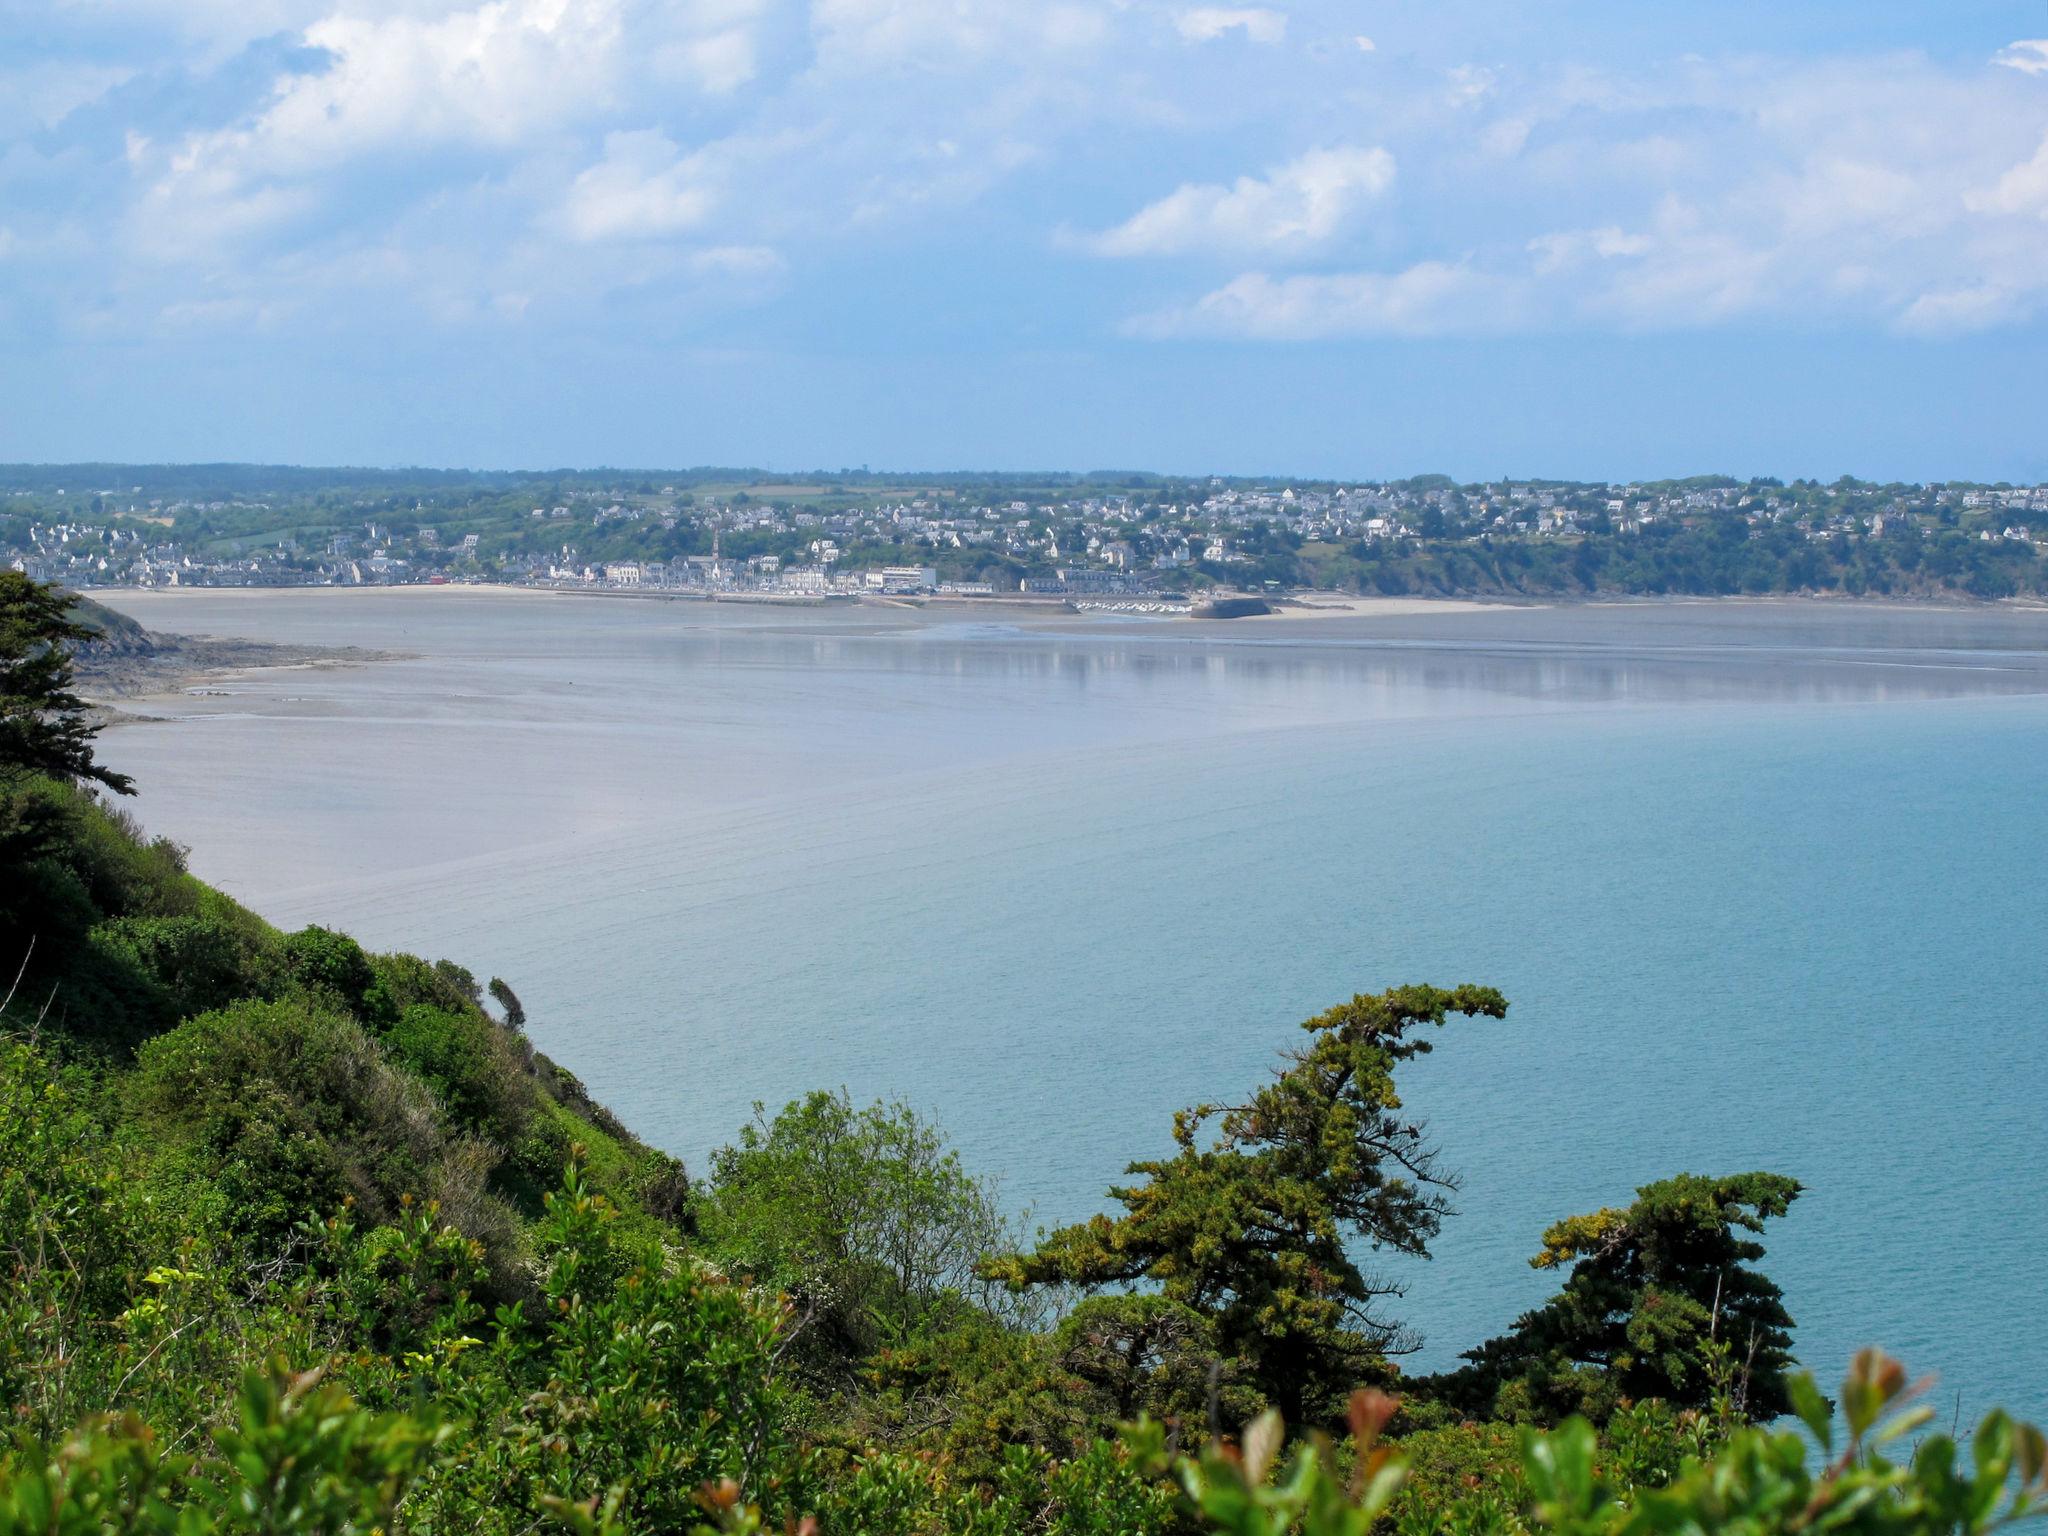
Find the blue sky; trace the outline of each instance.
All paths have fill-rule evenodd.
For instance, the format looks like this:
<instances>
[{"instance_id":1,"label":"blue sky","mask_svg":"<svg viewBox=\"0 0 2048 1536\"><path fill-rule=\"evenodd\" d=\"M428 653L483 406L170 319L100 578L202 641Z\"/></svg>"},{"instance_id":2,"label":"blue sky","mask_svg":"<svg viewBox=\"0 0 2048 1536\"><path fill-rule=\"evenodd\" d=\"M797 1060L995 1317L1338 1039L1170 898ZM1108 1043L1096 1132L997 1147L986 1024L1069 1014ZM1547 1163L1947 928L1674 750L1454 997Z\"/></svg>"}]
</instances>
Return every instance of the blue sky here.
<instances>
[{"instance_id":1,"label":"blue sky","mask_svg":"<svg viewBox=\"0 0 2048 1536\"><path fill-rule=\"evenodd\" d=\"M560 464L1121 468L1333 475L1757 473L2048 480L2048 5L1967 0L1701 4L1335 0L0 0L0 459L215 459L509 466Z\"/></svg>"}]
</instances>

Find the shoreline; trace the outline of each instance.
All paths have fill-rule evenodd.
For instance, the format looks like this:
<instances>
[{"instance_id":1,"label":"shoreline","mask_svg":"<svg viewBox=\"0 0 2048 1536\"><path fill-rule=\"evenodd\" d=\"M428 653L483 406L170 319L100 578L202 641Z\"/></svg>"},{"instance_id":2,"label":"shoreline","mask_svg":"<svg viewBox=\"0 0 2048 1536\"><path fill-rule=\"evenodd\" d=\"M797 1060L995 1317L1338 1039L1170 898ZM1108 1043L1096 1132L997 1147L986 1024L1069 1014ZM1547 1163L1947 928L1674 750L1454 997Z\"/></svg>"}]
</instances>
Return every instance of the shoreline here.
<instances>
[{"instance_id":1,"label":"shoreline","mask_svg":"<svg viewBox=\"0 0 2048 1536\"><path fill-rule=\"evenodd\" d=\"M918 596L853 593L824 598L766 593L701 593L661 589L573 588L502 582L341 586L217 586L182 588L105 587L86 589L85 595L175 600L188 596L214 598L264 594L464 594L467 598L584 598L751 607L806 613L866 608L898 613L932 610L1042 618L1154 618L1160 621L1271 625L1277 622L1309 623L1342 618L1389 618L1584 607L1588 608L1753 606L1820 607L1865 606L1926 611L2048 613L2048 599L2033 597L1974 599L1965 596L1837 593L1512 595L1507 594L1370 596L1336 591L1306 591L1264 598L1272 611L1226 618L1196 614L1116 615L1078 608L1067 597L963 594ZM320 659L312 657L204 664L207 672L246 666L285 666ZM257 643L178 636L185 643L255 648ZM346 665L392 658L379 653L340 661Z\"/></svg>"},{"instance_id":2,"label":"shoreline","mask_svg":"<svg viewBox=\"0 0 2048 1536\"><path fill-rule=\"evenodd\" d=\"M168 719L124 706L137 702L191 694L253 672L324 671L358 667L405 659L404 654L361 647L279 643L149 631L150 650L82 659L75 672L75 690L106 726Z\"/></svg>"}]
</instances>

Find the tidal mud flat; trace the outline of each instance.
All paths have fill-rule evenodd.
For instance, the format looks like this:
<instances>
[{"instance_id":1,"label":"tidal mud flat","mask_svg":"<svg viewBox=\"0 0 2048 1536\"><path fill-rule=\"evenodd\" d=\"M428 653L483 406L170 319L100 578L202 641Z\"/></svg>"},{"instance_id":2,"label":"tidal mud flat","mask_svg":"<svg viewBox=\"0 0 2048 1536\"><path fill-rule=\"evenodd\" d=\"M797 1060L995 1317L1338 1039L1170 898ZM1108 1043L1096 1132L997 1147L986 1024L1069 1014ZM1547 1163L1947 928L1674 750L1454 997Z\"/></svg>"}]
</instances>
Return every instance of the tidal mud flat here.
<instances>
[{"instance_id":1,"label":"tidal mud flat","mask_svg":"<svg viewBox=\"0 0 2048 1536\"><path fill-rule=\"evenodd\" d=\"M253 670L353 668L402 658L400 653L357 646L297 643L154 630L87 598L79 603L79 618L98 632L96 638L79 645L75 654L77 692L100 708L108 724L147 717L132 710L116 707L116 703L201 688Z\"/></svg>"}]
</instances>

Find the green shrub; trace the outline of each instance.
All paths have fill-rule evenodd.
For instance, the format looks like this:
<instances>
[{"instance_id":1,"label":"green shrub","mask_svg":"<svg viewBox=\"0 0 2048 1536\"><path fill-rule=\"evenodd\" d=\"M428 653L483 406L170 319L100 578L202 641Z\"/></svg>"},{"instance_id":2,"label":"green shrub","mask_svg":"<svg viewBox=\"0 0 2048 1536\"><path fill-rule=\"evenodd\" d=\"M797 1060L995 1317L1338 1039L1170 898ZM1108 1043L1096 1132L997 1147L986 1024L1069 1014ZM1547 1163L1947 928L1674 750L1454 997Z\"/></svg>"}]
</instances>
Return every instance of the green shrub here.
<instances>
[{"instance_id":1,"label":"green shrub","mask_svg":"<svg viewBox=\"0 0 2048 1536\"><path fill-rule=\"evenodd\" d=\"M345 1011L375 1028L395 1020L397 1010L383 987L368 954L352 937L315 925L283 936L278 952L287 981L314 997Z\"/></svg>"},{"instance_id":2,"label":"green shrub","mask_svg":"<svg viewBox=\"0 0 2048 1536\"><path fill-rule=\"evenodd\" d=\"M104 920L184 918L197 913L207 888L184 872L184 851L165 839L147 840L127 813L101 804L83 789L31 777L0 789L0 994L15 987L9 1019L23 1026L38 1023L69 1047L120 1056L175 1018L175 1003L130 953L111 952L91 936Z\"/></svg>"},{"instance_id":3,"label":"green shrub","mask_svg":"<svg viewBox=\"0 0 2048 1536\"><path fill-rule=\"evenodd\" d=\"M704 1234L713 1251L734 1268L791 1293L811 1319L805 1341L811 1365L830 1376L884 1345L899 1345L949 1325L975 1303L999 1309L1010 1300L1001 1286L977 1275L976 1264L1014 1238L989 1188L964 1170L940 1131L902 1104L879 1103L857 1110L842 1089L789 1104L770 1122L760 1108L736 1144L714 1153L710 1195L702 1214Z\"/></svg>"},{"instance_id":4,"label":"green shrub","mask_svg":"<svg viewBox=\"0 0 2048 1536\"><path fill-rule=\"evenodd\" d=\"M415 1416L370 1414L356 1408L340 1390L320 1386L317 1371L294 1377L274 1372L252 1375L243 1389L236 1424L214 1434L215 1457L202 1462L164 1450L150 1428L135 1416L96 1420L54 1453L31 1445L0 1464L0 1536L346 1536L390 1529L411 1484L449 1432Z\"/></svg>"},{"instance_id":5,"label":"green shrub","mask_svg":"<svg viewBox=\"0 0 2048 1536\"><path fill-rule=\"evenodd\" d=\"M673 1252L636 1242L618 1220L618 1211L571 1166L534 1234L541 1265L539 1327L527 1330L518 1311L502 1310L497 1321L516 1330L488 1348L418 1352L420 1390L462 1407L470 1427L422 1485L408 1512L419 1528L508 1536L531 1530L551 1512L576 1524L609 1503L616 1531L688 1532L703 1516L699 1490L724 1484L781 1511L802 1500L803 1466L792 1442L794 1400L778 1377L789 1313L773 1301Z\"/></svg>"},{"instance_id":6,"label":"green shrub","mask_svg":"<svg viewBox=\"0 0 2048 1536\"><path fill-rule=\"evenodd\" d=\"M456 1013L422 1003L405 1007L396 1021L380 1033L388 1054L432 1090L457 1127L505 1147L516 1147L524 1140L537 1092L522 1070L511 1037L477 1010ZM552 1167L559 1169L562 1160L556 1157Z\"/></svg>"},{"instance_id":7,"label":"green shrub","mask_svg":"<svg viewBox=\"0 0 2048 1536\"><path fill-rule=\"evenodd\" d=\"M97 1355L75 1360L74 1340L91 1334L124 1309L148 1267L152 1243L164 1237L157 1216L139 1196L130 1167L88 1108L77 1074L59 1074L45 1057L25 1044L0 1039L0 1397L16 1426L51 1432L104 1405L113 1361ZM70 1367L52 1370L53 1360Z\"/></svg>"},{"instance_id":8,"label":"green shrub","mask_svg":"<svg viewBox=\"0 0 2048 1536\"><path fill-rule=\"evenodd\" d=\"M398 1012L416 1006L426 1006L453 1013L478 1012L480 992L472 974L447 960L431 964L411 954L395 953L368 957L368 963L390 1006Z\"/></svg>"},{"instance_id":9,"label":"green shrub","mask_svg":"<svg viewBox=\"0 0 2048 1536\"><path fill-rule=\"evenodd\" d=\"M299 1223L352 1200L376 1220L390 1215L403 1194L436 1195L453 1162L434 1107L424 1088L389 1065L376 1043L355 1021L305 1002L243 1002L194 1018L148 1044L141 1053L132 1087L132 1102L143 1124L220 1188L237 1231L275 1246Z\"/></svg>"},{"instance_id":10,"label":"green shrub","mask_svg":"<svg viewBox=\"0 0 2048 1536\"><path fill-rule=\"evenodd\" d=\"M96 927L90 941L116 963L125 962L160 990L169 1022L220 1007L253 990L250 959L240 933L215 919L201 916L117 918Z\"/></svg>"}]
</instances>

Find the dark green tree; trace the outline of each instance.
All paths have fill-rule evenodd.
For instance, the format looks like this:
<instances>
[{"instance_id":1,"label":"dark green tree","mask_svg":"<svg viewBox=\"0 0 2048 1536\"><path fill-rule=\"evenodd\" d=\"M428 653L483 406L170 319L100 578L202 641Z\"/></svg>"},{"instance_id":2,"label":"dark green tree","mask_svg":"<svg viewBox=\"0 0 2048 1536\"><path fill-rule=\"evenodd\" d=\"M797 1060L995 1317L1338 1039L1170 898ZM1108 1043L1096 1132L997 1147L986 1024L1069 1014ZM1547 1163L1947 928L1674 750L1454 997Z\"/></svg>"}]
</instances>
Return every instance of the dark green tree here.
<instances>
[{"instance_id":1,"label":"dark green tree","mask_svg":"<svg viewBox=\"0 0 2048 1536\"><path fill-rule=\"evenodd\" d=\"M90 781L121 794L133 794L132 780L96 761L91 748L99 727L90 720L85 703L73 692L72 645L92 638L94 632L71 617L69 595L16 571L0 571L0 785L12 790L26 777L43 776L69 782Z\"/></svg>"},{"instance_id":2,"label":"dark green tree","mask_svg":"<svg viewBox=\"0 0 2048 1536\"><path fill-rule=\"evenodd\" d=\"M509 984L502 979L494 976L490 980L488 986L489 995L501 1006L505 1026L515 1031L524 1031L526 1017L523 1005Z\"/></svg>"},{"instance_id":3,"label":"dark green tree","mask_svg":"<svg viewBox=\"0 0 2048 1536\"><path fill-rule=\"evenodd\" d=\"M1032 1252L996 1260L986 1271L1014 1286L1152 1284L1167 1299L1213 1322L1219 1351L1293 1424L1335 1423L1352 1388L1386 1371L1385 1357L1411 1341L1378 1307L1401 1288L1360 1268L1353 1245L1425 1256L1456 1188L1417 1121L1403 1114L1393 1075L1399 1063L1432 1048L1419 1026L1441 1025L1449 1014L1503 1018L1508 1004L1491 988L1409 986L1354 999L1304 1023L1311 1043L1290 1053L1273 1080L1240 1105L1199 1105L1176 1115L1174 1156L1130 1165L1142 1182L1109 1191L1126 1212L1054 1231Z\"/></svg>"},{"instance_id":4,"label":"dark green tree","mask_svg":"<svg viewBox=\"0 0 2048 1536\"><path fill-rule=\"evenodd\" d=\"M1633 1204L1566 1219L1549 1228L1531 1266L1545 1269L1572 1266L1561 1291L1546 1304L1518 1319L1512 1331L1466 1353L1472 1365L1423 1386L1471 1414L1555 1422L1574 1412L1602 1421L1624 1402L1655 1397L1681 1408L1703 1408L1725 1391L1735 1412L1764 1421L1791 1410L1786 1386L1793 1324L1777 1285L1752 1266L1766 1251L1754 1237L1767 1219L1783 1216L1802 1188L1789 1176L1756 1172L1717 1178L1686 1174L1642 1186Z\"/></svg>"}]
</instances>

